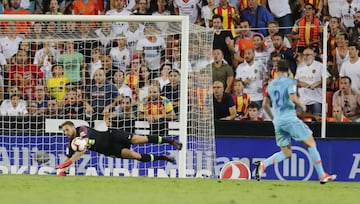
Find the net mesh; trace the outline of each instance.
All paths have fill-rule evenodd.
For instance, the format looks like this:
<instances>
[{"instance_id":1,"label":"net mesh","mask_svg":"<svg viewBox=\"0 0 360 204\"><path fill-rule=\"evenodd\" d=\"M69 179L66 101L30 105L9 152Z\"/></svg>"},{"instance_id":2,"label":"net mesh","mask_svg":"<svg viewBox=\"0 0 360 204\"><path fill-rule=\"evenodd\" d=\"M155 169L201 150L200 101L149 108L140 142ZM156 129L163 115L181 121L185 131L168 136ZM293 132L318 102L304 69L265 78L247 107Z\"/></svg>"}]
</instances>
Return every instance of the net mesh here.
<instances>
[{"instance_id":1,"label":"net mesh","mask_svg":"<svg viewBox=\"0 0 360 204\"><path fill-rule=\"evenodd\" d=\"M5 173L55 174L54 166L63 160L68 141L57 127L64 121L71 120L77 125L87 125L96 129L105 131L109 128L120 128L132 133L143 134L153 134L175 139L179 137L179 122L187 122L187 146L186 175L202 177L214 176L215 154L214 130L212 108L211 71L210 65L213 31L194 25L191 26L189 40L189 73L188 81L180 81L181 70L181 23L171 22L110 22L104 21L92 22L77 22L74 16L74 21L54 22L34 20L25 27L21 22L3 21L4 34L0 40L1 75L5 99L1 102L0 172ZM69 169L69 174L78 175L170 176L174 177L178 176L178 164L159 162L142 163L134 161L112 158L88 151L74 166ZM178 157L178 151L168 145L132 145L133 151ZM35 152L44 151L48 153L50 160L42 165L35 157ZM181 91L186 91L188 96L188 107L179 107ZM188 108L187 118L179 118L179 108ZM181 90L181 83L188 83L188 90Z\"/></svg>"}]
</instances>

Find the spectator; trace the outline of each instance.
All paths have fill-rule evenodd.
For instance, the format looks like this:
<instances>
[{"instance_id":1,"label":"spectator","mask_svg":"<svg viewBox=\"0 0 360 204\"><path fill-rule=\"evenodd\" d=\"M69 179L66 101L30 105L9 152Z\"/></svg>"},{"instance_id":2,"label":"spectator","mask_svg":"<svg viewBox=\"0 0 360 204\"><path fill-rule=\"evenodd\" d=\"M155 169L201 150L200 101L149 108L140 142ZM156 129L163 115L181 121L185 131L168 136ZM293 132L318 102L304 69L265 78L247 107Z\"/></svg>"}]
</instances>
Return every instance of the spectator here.
<instances>
[{"instance_id":1,"label":"spectator","mask_svg":"<svg viewBox=\"0 0 360 204\"><path fill-rule=\"evenodd\" d=\"M276 21L270 21L272 22L268 22L267 26L269 35L265 37L265 45L267 50L271 53L274 49L273 43L272 39L275 34L279 32L279 26L280 26L278 22ZM286 43L282 46L289 48L293 48L292 47L290 42L286 36L284 36L284 43ZM291 27L290 30L291 32Z\"/></svg>"},{"instance_id":2,"label":"spectator","mask_svg":"<svg viewBox=\"0 0 360 204\"><path fill-rule=\"evenodd\" d=\"M164 86L165 86L170 83L169 78L169 74L172 69L172 65L170 64L163 64L160 69L160 76L154 79L155 80L159 81L161 91L162 89L163 91Z\"/></svg>"},{"instance_id":3,"label":"spectator","mask_svg":"<svg viewBox=\"0 0 360 204\"><path fill-rule=\"evenodd\" d=\"M19 50L16 56L16 60L15 64L11 66L9 76L9 86L16 85L19 87L21 93L23 98L26 100L34 99L35 97L35 86L38 84L42 84L44 81L44 77L43 73L40 69L40 68L35 65L29 63L29 59L28 54L27 52L23 50Z\"/></svg>"},{"instance_id":4,"label":"spectator","mask_svg":"<svg viewBox=\"0 0 360 204\"><path fill-rule=\"evenodd\" d=\"M240 120L258 121L264 121L264 118L260 116L260 107L257 103L253 102L251 102L248 108L248 110L246 116Z\"/></svg>"},{"instance_id":5,"label":"spectator","mask_svg":"<svg viewBox=\"0 0 360 204\"><path fill-rule=\"evenodd\" d=\"M295 12L293 15L289 4L290 0L268 0L267 2L270 11L274 17L275 22L277 23L276 27L282 27L280 30L281 34L287 35L291 33L291 29L293 25L294 20L294 16ZM276 32L280 32L279 31L279 28L276 28L278 29ZM268 27L269 25L270 21L269 23L268 21Z\"/></svg>"},{"instance_id":6,"label":"spectator","mask_svg":"<svg viewBox=\"0 0 360 204\"><path fill-rule=\"evenodd\" d=\"M315 115L321 115L322 109L322 91L321 87L322 83L322 67L323 65L319 62L315 60L315 52L310 48L306 48L303 53L304 62L299 65L295 77L297 81L298 90L300 102L306 106L306 110Z\"/></svg>"},{"instance_id":7,"label":"spectator","mask_svg":"<svg viewBox=\"0 0 360 204\"><path fill-rule=\"evenodd\" d=\"M336 37L335 41L336 45L334 56L335 56L334 59L336 65L332 71L334 72L332 72L336 79L340 78L339 77L339 73L341 72L342 65L345 61L349 61L350 57L349 52L348 42L348 38L346 33L339 32L336 36Z\"/></svg>"},{"instance_id":8,"label":"spectator","mask_svg":"<svg viewBox=\"0 0 360 204\"><path fill-rule=\"evenodd\" d=\"M308 47L312 48L316 53L320 53L320 47L319 45L322 34L322 25L320 19L316 16L315 15L315 10L313 5L309 3L307 3L304 8L304 13L305 13L304 17L303 17L296 21L291 33L291 37L294 42L296 39L296 43L297 51L295 52L301 53Z\"/></svg>"},{"instance_id":9,"label":"spectator","mask_svg":"<svg viewBox=\"0 0 360 204\"><path fill-rule=\"evenodd\" d=\"M77 40L74 42L75 46L75 50L76 50L84 56L84 60L87 64L91 62L91 50L94 49L95 49L100 46L98 45L100 44L98 40L95 40L91 39L95 36L92 36L94 32L92 29L92 26L90 22L81 22L79 26L80 36L79 35L80 40Z\"/></svg>"},{"instance_id":10,"label":"spectator","mask_svg":"<svg viewBox=\"0 0 360 204\"><path fill-rule=\"evenodd\" d=\"M360 67L359 52L360 48L358 44L354 43L349 43L348 49L349 51L349 55L350 59L344 62L343 63L341 67L340 74L339 72L340 77L344 76L348 76L351 78L352 84L352 88L355 92L359 93L360 89L360 72L359 65Z\"/></svg>"},{"instance_id":11,"label":"spectator","mask_svg":"<svg viewBox=\"0 0 360 204\"><path fill-rule=\"evenodd\" d=\"M275 33L272 39L274 49L271 54L271 56L277 53L281 54L282 58L286 60L289 63L290 69L294 76L296 74L297 64L295 58L295 54L292 49L286 47L284 43L284 35L280 33Z\"/></svg>"},{"instance_id":12,"label":"spectator","mask_svg":"<svg viewBox=\"0 0 360 204\"><path fill-rule=\"evenodd\" d=\"M140 62L145 64L149 67L152 72L152 77L155 78L159 75L158 71L159 71L162 54L166 47L165 40L161 37L157 36L157 30L153 23L150 23L146 25L144 35L145 33L146 37L139 40L136 47L137 53L141 60Z\"/></svg>"},{"instance_id":13,"label":"spectator","mask_svg":"<svg viewBox=\"0 0 360 204\"><path fill-rule=\"evenodd\" d=\"M213 14L214 16L213 9L214 9L216 5L214 0L207 0L207 5L202 6L201 9L201 21L198 23L201 25L207 27L205 28L209 28L213 27L212 24L212 20Z\"/></svg>"},{"instance_id":14,"label":"spectator","mask_svg":"<svg viewBox=\"0 0 360 204\"><path fill-rule=\"evenodd\" d=\"M222 28L222 24L223 18L221 15L215 14L212 19L212 20L214 31L213 49L221 49L224 55L224 59L226 60L227 64L231 65L233 64L232 57L235 50L234 44L233 35L229 30L223 30Z\"/></svg>"},{"instance_id":15,"label":"spectator","mask_svg":"<svg viewBox=\"0 0 360 204\"><path fill-rule=\"evenodd\" d=\"M24 39L23 38L22 36L17 34L16 31L16 25L14 21L10 21L8 22L7 23L7 28L4 32L5 36L0 39L0 51L2 52L6 59L8 59L8 60L16 54L18 50L20 42Z\"/></svg>"},{"instance_id":16,"label":"spectator","mask_svg":"<svg viewBox=\"0 0 360 204\"><path fill-rule=\"evenodd\" d=\"M165 97L160 95L160 90L159 86L153 85L149 88L148 96L146 100L140 104L139 109L138 118L140 119L144 119L150 123L161 123L165 121L172 120L176 118L176 115L173 108L173 105L170 100Z\"/></svg>"},{"instance_id":17,"label":"spectator","mask_svg":"<svg viewBox=\"0 0 360 204\"><path fill-rule=\"evenodd\" d=\"M125 75L123 71L119 70L115 72L114 71L113 82L114 84L118 90L119 96L122 98L127 96L128 97L132 98L133 95L132 90L128 85L124 83L124 75Z\"/></svg>"},{"instance_id":18,"label":"spectator","mask_svg":"<svg viewBox=\"0 0 360 204\"><path fill-rule=\"evenodd\" d=\"M119 69L125 72L126 72L127 67L131 66L130 65L130 53L128 49L126 47L126 39L124 35L117 35L117 47L115 47L111 48L110 53L110 55L112 59L112 65L117 69Z\"/></svg>"},{"instance_id":19,"label":"spectator","mask_svg":"<svg viewBox=\"0 0 360 204\"><path fill-rule=\"evenodd\" d=\"M348 76L342 76L340 79L340 89L333 94L333 98L332 103L333 107L337 106L341 107L343 111L345 116L355 122L359 117L360 119L360 95L351 88L352 86L352 81L350 77Z\"/></svg>"},{"instance_id":20,"label":"spectator","mask_svg":"<svg viewBox=\"0 0 360 204\"><path fill-rule=\"evenodd\" d=\"M45 6L44 4L44 8L43 13L45 13L47 15L60 15L63 13L59 12L59 5L57 0L50 0L48 10ZM44 2L46 0L43 0L43 4Z\"/></svg>"},{"instance_id":21,"label":"spectator","mask_svg":"<svg viewBox=\"0 0 360 204\"><path fill-rule=\"evenodd\" d=\"M47 112L48 105L48 101L49 99L47 95L46 96L46 91L44 86L42 85L36 85L35 90L35 100L37 107L37 112L40 116L41 115Z\"/></svg>"},{"instance_id":22,"label":"spectator","mask_svg":"<svg viewBox=\"0 0 360 204\"><path fill-rule=\"evenodd\" d=\"M66 51L58 57L57 62L63 64L64 70L64 76L68 78L69 78L70 82L76 84L76 85L80 85L83 83L85 86L85 71L84 56L80 53L75 51L74 46L74 41L68 40L65 44Z\"/></svg>"},{"instance_id":23,"label":"spectator","mask_svg":"<svg viewBox=\"0 0 360 204\"><path fill-rule=\"evenodd\" d=\"M341 26L345 31L349 32L349 31L353 26L354 28L354 16L356 12L360 10L360 4L357 3L359 2L355 2L352 0L345 0L347 1L343 1L343 2L338 9L339 10L339 14L341 18Z\"/></svg>"},{"instance_id":24,"label":"spectator","mask_svg":"<svg viewBox=\"0 0 360 204\"><path fill-rule=\"evenodd\" d=\"M225 91L226 93L230 93L232 88L232 84L234 79L234 72L232 68L228 64L224 63L223 58L224 57L222 52L220 49L216 49L214 50L213 51L213 57L214 61L212 64L212 76L213 82L216 81L221 81L224 85L226 87Z\"/></svg>"},{"instance_id":25,"label":"spectator","mask_svg":"<svg viewBox=\"0 0 360 204\"><path fill-rule=\"evenodd\" d=\"M9 0L9 8L5 9L3 14L18 15L26 15L30 14L28 10L27 9L29 5L28 4L26 9L22 5L21 7L22 0ZM16 21L16 34L23 34L27 35L29 33L29 29L31 26L31 22L21 21ZM7 22L2 22L2 24L5 28L4 32L7 33L8 28L7 27ZM25 2L25 0L22 1Z\"/></svg>"},{"instance_id":26,"label":"spectator","mask_svg":"<svg viewBox=\"0 0 360 204\"><path fill-rule=\"evenodd\" d=\"M104 70L106 75L106 79L109 80L111 79L113 72L112 61L110 56L108 55L101 55L100 58L102 67Z\"/></svg>"},{"instance_id":27,"label":"spectator","mask_svg":"<svg viewBox=\"0 0 360 204\"><path fill-rule=\"evenodd\" d=\"M57 118L62 116L59 114L63 114L60 111L59 106L57 100L53 99L52 100L48 100L48 105L47 112L44 114L48 117L50 117Z\"/></svg>"},{"instance_id":28,"label":"spectator","mask_svg":"<svg viewBox=\"0 0 360 204\"><path fill-rule=\"evenodd\" d=\"M114 84L106 80L105 73L106 72L102 69L98 69L95 73L94 75L94 79L92 84L87 86L85 91L86 95L85 106L87 114L92 116L93 119L102 120L103 118L104 111L105 107L111 104L116 98L119 94L118 95L118 90Z\"/></svg>"},{"instance_id":29,"label":"spectator","mask_svg":"<svg viewBox=\"0 0 360 204\"><path fill-rule=\"evenodd\" d=\"M338 33L342 32L341 28L340 27L340 22L339 18L335 17L331 17L329 20L329 33L327 41L328 49L328 53L332 55L333 58L335 58L336 41L336 37Z\"/></svg>"},{"instance_id":30,"label":"spectator","mask_svg":"<svg viewBox=\"0 0 360 204\"><path fill-rule=\"evenodd\" d=\"M138 87L139 79L140 65L141 67L139 57L137 55L133 55L131 61L131 65L130 70L129 74L128 72L125 78L125 83L131 88L133 88Z\"/></svg>"},{"instance_id":31,"label":"spectator","mask_svg":"<svg viewBox=\"0 0 360 204\"><path fill-rule=\"evenodd\" d=\"M233 100L236 108L236 116L235 120L239 120L243 118L247 112L248 107L250 103L251 99L250 100L250 95L244 92L244 89L245 85L243 81L239 79L236 79L234 83L234 91L232 95Z\"/></svg>"},{"instance_id":32,"label":"spectator","mask_svg":"<svg viewBox=\"0 0 360 204\"><path fill-rule=\"evenodd\" d=\"M138 0L137 7L138 8L134 11L133 12L134 15L150 15L150 12L148 10L148 5L147 0Z\"/></svg>"},{"instance_id":33,"label":"spectator","mask_svg":"<svg viewBox=\"0 0 360 204\"><path fill-rule=\"evenodd\" d=\"M77 89L76 88L72 88L68 90L67 89L65 96L64 95L63 111L65 118L80 119L84 119L85 112L84 103L77 93Z\"/></svg>"},{"instance_id":34,"label":"spectator","mask_svg":"<svg viewBox=\"0 0 360 204\"><path fill-rule=\"evenodd\" d=\"M359 42L360 38L360 11L356 11L356 13L354 15L354 27L353 27L349 30L350 40L350 41L355 42Z\"/></svg>"},{"instance_id":35,"label":"spectator","mask_svg":"<svg viewBox=\"0 0 360 204\"><path fill-rule=\"evenodd\" d=\"M59 102L63 100L65 93L66 89L66 85L70 83L70 80L66 77L63 74L64 70L63 66L58 64L54 64L51 69L52 73L52 77L48 80L47 84L47 88L49 92L50 97L55 99Z\"/></svg>"},{"instance_id":36,"label":"spectator","mask_svg":"<svg viewBox=\"0 0 360 204\"><path fill-rule=\"evenodd\" d=\"M274 21L273 17L267 8L259 5L258 4L257 0L248 0L248 7L242 10L240 16L242 21L246 20L247 21L248 21L251 27L256 29L256 32L258 32L267 37L268 33L266 29L260 29L266 27L268 22Z\"/></svg>"},{"instance_id":37,"label":"spectator","mask_svg":"<svg viewBox=\"0 0 360 204\"><path fill-rule=\"evenodd\" d=\"M177 70L173 69L169 71L169 83L165 85L162 89L162 95L169 99L172 102L174 110L177 115L179 114L180 96L180 72Z\"/></svg>"},{"instance_id":38,"label":"spectator","mask_svg":"<svg viewBox=\"0 0 360 204\"><path fill-rule=\"evenodd\" d=\"M126 38L126 42L127 42L126 46L130 53L130 56L133 56L137 54L137 52L136 48L137 44L140 39L144 38L144 30L145 26L142 24L138 22L129 22L129 24L128 28L124 30L123 34Z\"/></svg>"},{"instance_id":39,"label":"spectator","mask_svg":"<svg viewBox=\"0 0 360 204\"><path fill-rule=\"evenodd\" d=\"M279 73L278 72L278 67L277 65L278 63L282 58L281 54L277 53L273 55L272 56L272 60L271 58L272 66L272 67L270 75L270 79L274 79L277 78ZM289 70L289 76L290 78L294 78L294 74L292 73L290 69Z\"/></svg>"},{"instance_id":40,"label":"spectator","mask_svg":"<svg viewBox=\"0 0 360 204\"><path fill-rule=\"evenodd\" d=\"M98 48L93 48L95 49L91 49L91 61L88 66L89 68L90 81L91 80L93 80L93 76L96 70L100 69L101 67L102 69L102 65L100 57L100 49Z\"/></svg>"},{"instance_id":41,"label":"spectator","mask_svg":"<svg viewBox=\"0 0 360 204\"><path fill-rule=\"evenodd\" d=\"M139 81L138 100L139 102L143 102L146 98L148 94L148 90L151 86L150 71L150 69L149 68L145 66L141 66L140 68L139 77Z\"/></svg>"},{"instance_id":42,"label":"spectator","mask_svg":"<svg viewBox=\"0 0 360 204\"><path fill-rule=\"evenodd\" d=\"M250 95L252 102L257 102L260 107L262 106L264 81L266 73L266 68L260 63L254 60L255 55L254 50L253 48L249 48L245 50L245 61L237 67L236 72L236 79L240 79L245 83L245 87L244 91Z\"/></svg>"},{"instance_id":43,"label":"spectator","mask_svg":"<svg viewBox=\"0 0 360 204\"><path fill-rule=\"evenodd\" d=\"M201 7L200 2L201 1L195 0L174 0L173 3L174 7L175 15L188 16L189 16L189 19L190 23L195 24L198 22L200 17L199 12L199 8Z\"/></svg>"},{"instance_id":44,"label":"spectator","mask_svg":"<svg viewBox=\"0 0 360 204\"><path fill-rule=\"evenodd\" d=\"M133 132L134 130L133 129L136 117L134 113L135 111L133 108L132 104L132 100L131 98L126 96L120 100L119 105L115 107L115 111L107 114L105 114L105 121L109 127L123 127L125 131Z\"/></svg>"},{"instance_id":45,"label":"spectator","mask_svg":"<svg viewBox=\"0 0 360 204\"><path fill-rule=\"evenodd\" d=\"M213 84L213 97L214 115L214 119L221 120L234 120L236 115L236 110L234 102L231 95L227 93L224 92L224 86L222 82L220 81L214 81Z\"/></svg>"},{"instance_id":46,"label":"spectator","mask_svg":"<svg viewBox=\"0 0 360 204\"><path fill-rule=\"evenodd\" d=\"M351 122L353 121L348 118L344 116L343 109L341 106L337 105L333 107L332 112L332 117L327 118L327 122Z\"/></svg>"},{"instance_id":47,"label":"spectator","mask_svg":"<svg viewBox=\"0 0 360 204\"><path fill-rule=\"evenodd\" d=\"M73 14L76 15L98 15L101 13L97 3L97 1L93 0L78 0L73 2Z\"/></svg>"},{"instance_id":48,"label":"spectator","mask_svg":"<svg viewBox=\"0 0 360 204\"><path fill-rule=\"evenodd\" d=\"M112 31L111 26L111 22L102 21L101 24L100 28L99 28L94 31L96 35L99 39L100 44L101 48L101 54L106 55L110 53L111 45L111 40L109 40L113 38L117 35Z\"/></svg>"},{"instance_id":49,"label":"spectator","mask_svg":"<svg viewBox=\"0 0 360 204\"><path fill-rule=\"evenodd\" d=\"M57 57L57 53L58 54L56 50L53 46L52 37L50 36L46 36L45 38L44 47L36 51L33 63L34 64L40 67L41 70L44 74L46 82L47 81L52 77L52 66L56 61Z\"/></svg>"},{"instance_id":50,"label":"spectator","mask_svg":"<svg viewBox=\"0 0 360 204\"><path fill-rule=\"evenodd\" d=\"M125 9L126 1L127 0L114 0L114 9L108 10L105 15L122 15L127 16L132 14L129 10ZM113 22L112 27L112 29L115 34L119 34L124 32L128 27L129 26L127 22Z\"/></svg>"},{"instance_id":51,"label":"spectator","mask_svg":"<svg viewBox=\"0 0 360 204\"><path fill-rule=\"evenodd\" d=\"M26 115L33 116L38 116L41 114L38 111L37 105L35 101L34 100L31 100L27 101L26 105L26 109L28 112L28 114Z\"/></svg>"},{"instance_id":52,"label":"spectator","mask_svg":"<svg viewBox=\"0 0 360 204\"><path fill-rule=\"evenodd\" d=\"M20 103L20 96L15 94L10 96L10 103L2 103L0 107L0 112L2 116L20 116L27 115L28 113L28 112L25 105L22 103Z\"/></svg>"},{"instance_id":53,"label":"spectator","mask_svg":"<svg viewBox=\"0 0 360 204\"><path fill-rule=\"evenodd\" d=\"M235 28L238 23L239 25L240 16L238 12L235 8L228 4L227 0L220 0L217 7L212 10L214 15L218 15L222 16L222 29L231 31L233 37L237 36L236 35Z\"/></svg>"},{"instance_id":54,"label":"spectator","mask_svg":"<svg viewBox=\"0 0 360 204\"><path fill-rule=\"evenodd\" d=\"M269 72L270 66L270 52L265 48L264 43L263 36L258 34L257 34L253 36L253 44L255 52L255 56L254 60L257 61L262 64L267 69L264 71Z\"/></svg>"},{"instance_id":55,"label":"spectator","mask_svg":"<svg viewBox=\"0 0 360 204\"><path fill-rule=\"evenodd\" d=\"M159 16L167 16L171 15L170 11L166 8L167 0L156 0L156 4L157 6L156 10L152 12L152 15ZM169 23L167 22L156 22L155 24L158 29L164 33L169 27Z\"/></svg>"},{"instance_id":56,"label":"spectator","mask_svg":"<svg viewBox=\"0 0 360 204\"><path fill-rule=\"evenodd\" d=\"M3 102L4 98L4 89L5 91L4 86L4 82L3 77L0 73L0 104Z\"/></svg>"}]
</instances>

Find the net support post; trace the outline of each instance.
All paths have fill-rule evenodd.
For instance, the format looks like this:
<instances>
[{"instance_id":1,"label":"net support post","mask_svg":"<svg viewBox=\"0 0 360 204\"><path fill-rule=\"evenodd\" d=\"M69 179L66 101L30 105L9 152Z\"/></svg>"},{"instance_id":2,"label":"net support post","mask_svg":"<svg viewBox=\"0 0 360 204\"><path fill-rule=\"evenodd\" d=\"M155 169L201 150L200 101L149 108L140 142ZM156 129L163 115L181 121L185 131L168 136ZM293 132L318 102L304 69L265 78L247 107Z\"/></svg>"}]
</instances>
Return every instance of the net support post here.
<instances>
[{"instance_id":1,"label":"net support post","mask_svg":"<svg viewBox=\"0 0 360 204\"><path fill-rule=\"evenodd\" d=\"M325 138L326 136L326 115L327 107L326 96L327 86L326 82L327 76L327 53L328 55L327 48L327 38L328 28L329 22L326 22L323 27L323 61L322 66L323 64L322 77L322 106L321 125L321 138Z\"/></svg>"}]
</instances>

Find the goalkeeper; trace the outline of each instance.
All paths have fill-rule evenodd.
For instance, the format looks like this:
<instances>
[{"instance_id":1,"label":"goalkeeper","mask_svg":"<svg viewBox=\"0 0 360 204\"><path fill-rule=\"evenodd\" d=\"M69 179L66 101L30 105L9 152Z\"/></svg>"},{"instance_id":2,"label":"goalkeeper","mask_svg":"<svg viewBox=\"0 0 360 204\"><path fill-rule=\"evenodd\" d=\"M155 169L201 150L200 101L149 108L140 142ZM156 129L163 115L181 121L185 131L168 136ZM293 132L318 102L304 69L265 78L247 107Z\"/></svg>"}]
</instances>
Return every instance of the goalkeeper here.
<instances>
[{"instance_id":1,"label":"goalkeeper","mask_svg":"<svg viewBox=\"0 0 360 204\"><path fill-rule=\"evenodd\" d=\"M176 149L181 150L183 145L178 141L168 139L158 136L151 135L143 136L122 131L123 130L109 128L109 130L101 132L86 126L75 127L74 123L70 121L65 121L60 127L65 135L69 138L70 141L67 147L65 161L61 164L55 167L55 169L61 169L59 176L66 176L66 168L72 164L84 154L87 149L93 151L109 156L126 159L132 159L144 162L148 162L156 160L162 160L171 162L175 162L175 158L163 155L159 156L151 154L141 154L130 150L130 144L137 144L154 143L158 144L167 143L173 145ZM71 147L71 141L76 137L81 137L87 139L87 146L82 152L75 152Z\"/></svg>"}]
</instances>

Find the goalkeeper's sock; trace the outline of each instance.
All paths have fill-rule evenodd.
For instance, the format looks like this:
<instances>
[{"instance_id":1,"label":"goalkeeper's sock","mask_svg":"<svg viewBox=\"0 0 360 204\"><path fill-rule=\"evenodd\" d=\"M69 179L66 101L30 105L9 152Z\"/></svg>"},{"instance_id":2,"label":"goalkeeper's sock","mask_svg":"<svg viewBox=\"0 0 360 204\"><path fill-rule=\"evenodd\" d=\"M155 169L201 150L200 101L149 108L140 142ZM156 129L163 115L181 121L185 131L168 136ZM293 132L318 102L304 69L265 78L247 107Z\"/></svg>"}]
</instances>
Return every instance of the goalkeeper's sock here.
<instances>
[{"instance_id":1,"label":"goalkeeper's sock","mask_svg":"<svg viewBox=\"0 0 360 204\"><path fill-rule=\"evenodd\" d=\"M263 163L265 168L271 165L273 165L282 161L286 159L286 155L281 151L280 151L276 153L275 153L271 156L264 160Z\"/></svg>"},{"instance_id":2,"label":"goalkeeper's sock","mask_svg":"<svg viewBox=\"0 0 360 204\"><path fill-rule=\"evenodd\" d=\"M308 150L311 160L319 177L320 178L324 177L325 173L322 165L322 161L319 153L316 147L309 147Z\"/></svg>"},{"instance_id":3,"label":"goalkeeper's sock","mask_svg":"<svg viewBox=\"0 0 360 204\"><path fill-rule=\"evenodd\" d=\"M150 154L141 154L141 159L138 161L144 162L148 162L156 160L155 159L154 155Z\"/></svg>"},{"instance_id":4,"label":"goalkeeper's sock","mask_svg":"<svg viewBox=\"0 0 360 204\"><path fill-rule=\"evenodd\" d=\"M167 139L163 137L155 135L148 135L148 139L149 143L159 144L168 143L172 143L173 141L174 140Z\"/></svg>"}]
</instances>

